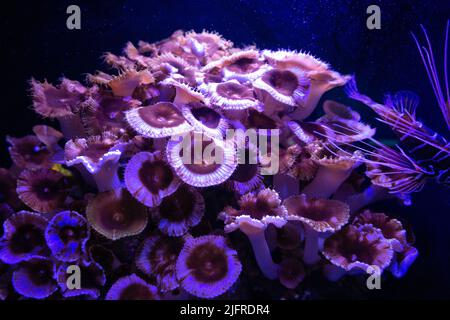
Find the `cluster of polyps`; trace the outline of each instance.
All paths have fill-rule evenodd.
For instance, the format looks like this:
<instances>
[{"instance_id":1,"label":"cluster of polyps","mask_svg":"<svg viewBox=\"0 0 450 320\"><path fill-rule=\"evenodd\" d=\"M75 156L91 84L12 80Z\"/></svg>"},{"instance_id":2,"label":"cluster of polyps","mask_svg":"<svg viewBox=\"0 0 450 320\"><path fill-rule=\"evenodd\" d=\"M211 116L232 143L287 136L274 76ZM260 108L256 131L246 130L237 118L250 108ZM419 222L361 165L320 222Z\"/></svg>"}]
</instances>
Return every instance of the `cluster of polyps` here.
<instances>
[{"instance_id":1,"label":"cluster of polyps","mask_svg":"<svg viewBox=\"0 0 450 320\"><path fill-rule=\"evenodd\" d=\"M330 101L323 103L325 115L316 121L308 120L323 93L346 82L349 78L331 70L326 63L302 52L259 50L255 47L237 48L216 33L177 32L158 43L140 42L137 48L128 42L122 57L107 53L104 60L118 72L114 75L98 72L87 77L87 85L63 78L58 85L30 80L34 110L43 117L58 120L61 132L46 125L34 126L32 135L19 138L8 137L13 167L1 170L1 219L3 226L0 243L0 284L12 282L12 288L0 285L0 298L22 296L40 299L49 297L66 298L146 299L173 298L171 291L181 287L182 297L212 298L223 294L233 287L234 292L240 292L239 279L242 269L252 267L241 263L231 241L238 230L248 236L261 273L269 279L278 279L287 288L297 288L311 267L322 266L330 280L376 265L379 271L389 267L395 275L402 276L417 254L399 221L370 211L358 215L360 209L387 195L382 188L363 184L367 180L355 171L362 155L343 151L345 143L366 139L374 134L374 130L361 122L359 114L343 105ZM70 289L67 285L67 267L77 264L82 272L82 288ZM215 198L227 194L227 207L221 212L205 212ZM241 144L227 138L227 132L246 132ZM275 250L281 251L281 261L272 259ZM276 170L264 180L262 175L275 166ZM197 143L191 137L206 136ZM239 209L231 207L237 200Z\"/></svg>"}]
</instances>

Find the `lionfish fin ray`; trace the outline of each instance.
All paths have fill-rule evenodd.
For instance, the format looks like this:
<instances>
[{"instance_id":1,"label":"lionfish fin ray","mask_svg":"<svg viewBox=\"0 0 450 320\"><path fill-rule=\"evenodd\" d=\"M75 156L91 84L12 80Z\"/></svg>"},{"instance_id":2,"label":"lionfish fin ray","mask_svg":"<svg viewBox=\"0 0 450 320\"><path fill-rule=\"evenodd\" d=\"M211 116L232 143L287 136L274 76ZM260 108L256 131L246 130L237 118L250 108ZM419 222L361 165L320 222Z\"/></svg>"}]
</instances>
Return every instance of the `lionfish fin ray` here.
<instances>
[{"instance_id":1,"label":"lionfish fin ray","mask_svg":"<svg viewBox=\"0 0 450 320\"><path fill-rule=\"evenodd\" d=\"M398 144L395 148L386 146L377 140L372 138L368 139L370 142L362 141L355 143L340 143L334 140L332 136L328 136L328 142L335 148L349 155L353 154L347 149L359 150L362 154L361 160L368 165L374 166L379 169L370 172L372 181L376 177L381 177L380 181L386 182L376 182L381 186L387 188L392 193L410 193L420 191L425 183L426 179L433 174L420 166L410 157L406 153Z\"/></svg>"},{"instance_id":2,"label":"lionfish fin ray","mask_svg":"<svg viewBox=\"0 0 450 320\"><path fill-rule=\"evenodd\" d=\"M408 91L400 91L392 95L386 95L385 97L384 104L400 113L407 113L413 118L415 118L416 109L419 103L420 99L414 92Z\"/></svg>"},{"instance_id":3,"label":"lionfish fin ray","mask_svg":"<svg viewBox=\"0 0 450 320\"><path fill-rule=\"evenodd\" d=\"M450 100L449 85L447 65L448 57L448 44L450 24L450 20L448 20L446 26L444 49L444 83L445 89L443 90L434 58L434 55L430 40L426 30L421 24L421 28L425 39L425 45L421 45L421 44L413 32L412 36L418 50L434 93L439 106L443 115L448 128L450 131Z\"/></svg>"},{"instance_id":4,"label":"lionfish fin ray","mask_svg":"<svg viewBox=\"0 0 450 320\"><path fill-rule=\"evenodd\" d=\"M374 103L369 97L365 95L360 93L357 87L355 76L353 75L347 83L344 88L345 93L346 93L349 98L359 101L369 106Z\"/></svg>"}]
</instances>

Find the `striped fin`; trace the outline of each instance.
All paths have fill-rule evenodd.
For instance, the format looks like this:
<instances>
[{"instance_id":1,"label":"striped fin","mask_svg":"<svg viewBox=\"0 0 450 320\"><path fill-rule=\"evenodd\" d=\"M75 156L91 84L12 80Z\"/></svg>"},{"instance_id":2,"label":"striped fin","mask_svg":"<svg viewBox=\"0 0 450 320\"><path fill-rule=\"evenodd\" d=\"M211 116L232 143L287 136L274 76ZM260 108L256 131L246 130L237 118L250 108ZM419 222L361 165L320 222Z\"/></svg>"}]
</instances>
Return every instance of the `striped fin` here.
<instances>
[{"instance_id":1,"label":"striped fin","mask_svg":"<svg viewBox=\"0 0 450 320\"><path fill-rule=\"evenodd\" d=\"M415 112L418 102L418 97L413 93L405 91L392 95L386 95L385 100L386 104L381 104L377 103L367 96L359 92L356 83L355 77L352 77L348 82L344 88L345 91L348 96L353 99L361 102L368 106L378 114L383 120L388 121L393 125L399 122L405 123L405 121L414 122L415 121ZM406 118L404 119L398 119L400 118Z\"/></svg>"},{"instance_id":2,"label":"striped fin","mask_svg":"<svg viewBox=\"0 0 450 320\"><path fill-rule=\"evenodd\" d=\"M383 107L384 106L378 104L375 102L369 97L360 93L358 89L356 84L356 80L354 76L352 76L345 86L344 90L348 97L361 102L365 104L373 109L377 112L378 109Z\"/></svg>"},{"instance_id":3,"label":"striped fin","mask_svg":"<svg viewBox=\"0 0 450 320\"><path fill-rule=\"evenodd\" d=\"M365 163L370 167L375 168L375 169L367 171L367 175L371 178L372 182L377 185L388 188L391 193L408 193L417 192L421 190L425 183L427 178L434 174L425 170L421 167L398 146L396 149L385 146L373 140L371 141L375 143L375 145L372 150L365 150L366 158Z\"/></svg>"},{"instance_id":4,"label":"striped fin","mask_svg":"<svg viewBox=\"0 0 450 320\"><path fill-rule=\"evenodd\" d=\"M415 111L419 102L419 98L413 93L405 91L400 92L393 95L387 95L385 99L385 104L379 104L359 92L354 77L348 83L345 89L349 97L364 103L377 113L380 117L378 120L388 125L399 135L401 142L405 144L412 155L417 155L419 160L423 162L435 162L435 155L443 153L446 154L450 153L447 141L442 136L428 128L415 118Z\"/></svg>"},{"instance_id":5,"label":"striped fin","mask_svg":"<svg viewBox=\"0 0 450 320\"><path fill-rule=\"evenodd\" d=\"M349 156L353 154L354 150L359 150L363 155L362 161L369 167L373 168L373 170L368 170L367 174L371 179L374 184L387 188L392 193L410 193L420 191L429 177L433 176L434 171L428 171L419 165L410 157L404 152L402 148L397 145L395 149L384 145L380 142L372 138L367 141L360 141L357 143L348 143L338 144L330 135L329 142L333 147Z\"/></svg>"},{"instance_id":6,"label":"striped fin","mask_svg":"<svg viewBox=\"0 0 450 320\"><path fill-rule=\"evenodd\" d=\"M408 114L411 118L415 119L415 112L420 100L418 96L414 93L409 91L401 91L391 95L386 95L385 97L384 104L389 107L393 109L400 114Z\"/></svg>"}]
</instances>

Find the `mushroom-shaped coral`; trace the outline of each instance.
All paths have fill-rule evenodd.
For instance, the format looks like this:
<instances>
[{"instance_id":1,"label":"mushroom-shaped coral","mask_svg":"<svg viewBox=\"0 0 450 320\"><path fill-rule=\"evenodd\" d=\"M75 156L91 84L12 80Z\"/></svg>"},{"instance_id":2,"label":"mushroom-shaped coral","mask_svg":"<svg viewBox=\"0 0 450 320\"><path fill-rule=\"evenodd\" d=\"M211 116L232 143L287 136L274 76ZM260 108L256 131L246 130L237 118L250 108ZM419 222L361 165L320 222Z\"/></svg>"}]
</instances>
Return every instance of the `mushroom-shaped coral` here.
<instances>
[{"instance_id":1,"label":"mushroom-shaped coral","mask_svg":"<svg viewBox=\"0 0 450 320\"><path fill-rule=\"evenodd\" d=\"M20 199L29 207L38 212L47 213L53 212L64 207L65 201L68 195L69 184L68 181L64 175L56 171L50 169L40 168L42 169L30 170L24 169L17 180L17 193Z\"/></svg>"},{"instance_id":2,"label":"mushroom-shaped coral","mask_svg":"<svg viewBox=\"0 0 450 320\"><path fill-rule=\"evenodd\" d=\"M85 247L90 235L90 234L87 222L85 218L76 212L72 211L64 211L55 215L50 221L46 229L45 234L46 242L52 253L58 260L65 261L77 261L85 252Z\"/></svg>"},{"instance_id":3,"label":"mushroom-shaped coral","mask_svg":"<svg viewBox=\"0 0 450 320\"><path fill-rule=\"evenodd\" d=\"M250 86L242 84L235 80L231 80L226 82L220 83L209 83L207 89L208 93L211 103L218 106L223 110L244 110L248 108L253 108L258 109L260 102L256 98L252 88Z\"/></svg>"},{"instance_id":4,"label":"mushroom-shaped coral","mask_svg":"<svg viewBox=\"0 0 450 320\"><path fill-rule=\"evenodd\" d=\"M144 240L137 254L136 261L136 267L150 277L155 277L159 289L165 292L178 288L179 284L176 274L176 265L177 259L184 245L185 241L184 237L172 237L156 234Z\"/></svg>"},{"instance_id":5,"label":"mushroom-shaped coral","mask_svg":"<svg viewBox=\"0 0 450 320\"><path fill-rule=\"evenodd\" d=\"M218 59L227 53L229 49L233 46L232 42L223 38L220 34L213 32L203 31L199 33L192 31L185 33L185 36L189 44L190 42L192 48L191 40L195 40L195 48L191 49L191 52L196 55L197 58L202 61L204 58L208 63L208 60L214 60Z\"/></svg>"},{"instance_id":6,"label":"mushroom-shaped coral","mask_svg":"<svg viewBox=\"0 0 450 320\"><path fill-rule=\"evenodd\" d=\"M157 290L155 286L149 284L135 274L131 274L130 276L126 276L121 278L115 282L109 290L106 296L105 300L159 300L159 296Z\"/></svg>"},{"instance_id":7,"label":"mushroom-shaped coral","mask_svg":"<svg viewBox=\"0 0 450 320\"><path fill-rule=\"evenodd\" d=\"M369 224L376 228L380 230L385 238L390 242L393 249L397 252L401 252L407 244L407 240L406 231L403 227L402 223L398 220L393 218L388 217L386 214L373 212L369 210L365 210L365 211L354 218L353 224L358 226L360 225Z\"/></svg>"},{"instance_id":8,"label":"mushroom-shaped coral","mask_svg":"<svg viewBox=\"0 0 450 320\"><path fill-rule=\"evenodd\" d=\"M185 290L194 295L201 298L212 298L220 295L227 291L237 280L241 272L242 266L237 256L237 252L229 247L225 237L209 235L196 238L188 239L185 244L179 255L176 266L176 273L181 285Z\"/></svg>"},{"instance_id":9,"label":"mushroom-shaped coral","mask_svg":"<svg viewBox=\"0 0 450 320\"><path fill-rule=\"evenodd\" d=\"M237 165L235 158L236 151L233 143L229 143L218 139L209 137L200 132L192 132L177 139L172 139L168 142L166 150L167 158L169 163L174 169L178 176L185 182L190 185L198 187L205 187L220 184L229 178L234 171Z\"/></svg>"},{"instance_id":10,"label":"mushroom-shaped coral","mask_svg":"<svg viewBox=\"0 0 450 320\"><path fill-rule=\"evenodd\" d=\"M4 231L4 235L0 242L0 260L8 264L13 264L38 256L45 255L48 249L46 246L44 233L48 222L47 219L40 214L26 211L22 211L9 217L3 224Z\"/></svg>"},{"instance_id":11,"label":"mushroom-shaped coral","mask_svg":"<svg viewBox=\"0 0 450 320\"><path fill-rule=\"evenodd\" d=\"M303 193L302 195L292 196L286 199L283 203L288 213L287 219L292 220L297 220L303 223L305 231L305 246L303 259L306 264L316 264L320 259L318 253L320 249L320 241L319 237L325 235L325 233L331 233L335 232L348 222L349 216L349 207L345 203L334 200L307 198Z\"/></svg>"},{"instance_id":12,"label":"mushroom-shaped coral","mask_svg":"<svg viewBox=\"0 0 450 320\"><path fill-rule=\"evenodd\" d=\"M264 112L269 115L272 115L277 112L284 111L286 107L292 108L304 103L302 102L306 99L309 81L305 74L299 69L272 69L266 72L257 80L252 85L260 91L261 99L264 103Z\"/></svg>"},{"instance_id":13,"label":"mushroom-shaped coral","mask_svg":"<svg viewBox=\"0 0 450 320\"><path fill-rule=\"evenodd\" d=\"M269 64L275 67L287 68L291 67L295 67L299 68L308 72L316 70L325 70L329 68L328 64L309 54L303 52L291 51L282 49L277 51L265 50L262 53L262 54Z\"/></svg>"},{"instance_id":14,"label":"mushroom-shaped coral","mask_svg":"<svg viewBox=\"0 0 450 320\"><path fill-rule=\"evenodd\" d=\"M32 168L49 167L52 154L48 149L36 136L32 135L28 135L20 138L16 138L8 136L6 141L11 145L9 148L9 152L12 160L17 167L22 168Z\"/></svg>"},{"instance_id":15,"label":"mushroom-shaped coral","mask_svg":"<svg viewBox=\"0 0 450 320\"><path fill-rule=\"evenodd\" d=\"M368 273L376 272L380 274L390 264L393 257L393 250L389 241L385 239L380 230L375 228L370 225L362 225L358 226L352 225L348 225L326 239L322 253L337 269L335 272L361 271Z\"/></svg>"},{"instance_id":16,"label":"mushroom-shaped coral","mask_svg":"<svg viewBox=\"0 0 450 320\"><path fill-rule=\"evenodd\" d=\"M41 299L47 298L55 292L58 288L56 281L54 279L54 264L50 259L43 257L34 257L32 259L22 262L17 270L13 272L12 281L14 289L20 294L28 298Z\"/></svg>"},{"instance_id":17,"label":"mushroom-shaped coral","mask_svg":"<svg viewBox=\"0 0 450 320\"><path fill-rule=\"evenodd\" d=\"M99 90L84 102L82 106L82 120L86 128L86 132L91 135L98 135L106 131L114 132L114 133L119 134L124 132L126 128L126 122L124 113L141 105L140 101L126 97L113 96L110 92Z\"/></svg>"},{"instance_id":18,"label":"mushroom-shaped coral","mask_svg":"<svg viewBox=\"0 0 450 320\"><path fill-rule=\"evenodd\" d=\"M84 129L80 118L77 112L88 90L78 82L66 79L62 79L61 83L57 86L54 86L46 81L41 83L33 79L31 81L31 86L33 98L33 106L35 111L42 116L54 119L58 119L61 129L67 139L84 136Z\"/></svg>"},{"instance_id":19,"label":"mushroom-shaped coral","mask_svg":"<svg viewBox=\"0 0 450 320\"><path fill-rule=\"evenodd\" d=\"M159 206L154 212L159 220L158 225L159 229L164 233L170 236L180 236L186 233L189 228L199 224L204 214L205 208L205 201L202 195L195 189L186 185L182 185L175 193L163 199L163 200Z\"/></svg>"},{"instance_id":20,"label":"mushroom-shaped coral","mask_svg":"<svg viewBox=\"0 0 450 320\"><path fill-rule=\"evenodd\" d=\"M102 267L94 261L87 260L83 258L76 262L65 262L60 264L56 272L55 279L56 279L61 290L62 295L66 298L79 297L83 297L89 299L97 299L100 295L102 287L106 284L106 276ZM79 271L81 275L80 280L76 277L71 277L72 273Z\"/></svg>"},{"instance_id":21,"label":"mushroom-shaped coral","mask_svg":"<svg viewBox=\"0 0 450 320\"><path fill-rule=\"evenodd\" d=\"M258 164L244 163L239 163L236 169L230 177L225 183L227 187L231 190L236 192L237 194L242 195L254 191L261 189L264 185L262 181L263 179L259 172L260 170Z\"/></svg>"},{"instance_id":22,"label":"mushroom-shaped coral","mask_svg":"<svg viewBox=\"0 0 450 320\"><path fill-rule=\"evenodd\" d=\"M292 257L288 258L284 258L280 264L279 273L279 279L281 284L287 288L294 289L302 282L306 275L305 269L302 262L297 258Z\"/></svg>"},{"instance_id":23,"label":"mushroom-shaped coral","mask_svg":"<svg viewBox=\"0 0 450 320\"><path fill-rule=\"evenodd\" d=\"M185 83L191 86L195 86L197 82L196 79L196 68L193 68L183 57L177 56L171 53L164 53L150 60L151 64L151 68L156 78L160 81L169 78L171 78L183 83Z\"/></svg>"},{"instance_id":24,"label":"mushroom-shaped coral","mask_svg":"<svg viewBox=\"0 0 450 320\"><path fill-rule=\"evenodd\" d=\"M140 152L133 156L126 166L124 178L127 189L134 197L148 207L154 207L160 204L163 198L168 196L175 192L181 183L177 176L173 172L171 167L162 159L160 152L151 153L149 152Z\"/></svg>"},{"instance_id":25,"label":"mushroom-shaped coral","mask_svg":"<svg viewBox=\"0 0 450 320\"><path fill-rule=\"evenodd\" d=\"M314 110L323 93L336 87L344 85L350 78L349 76L343 76L336 72L331 70L327 64L314 57L311 55L301 52L283 50L275 51L264 50L263 55L270 65L274 66L276 68L283 68L288 69L293 68L297 68L304 72L309 82L307 97L300 107L299 106L292 115L294 119L301 120L309 116Z\"/></svg>"},{"instance_id":26,"label":"mushroom-shaped coral","mask_svg":"<svg viewBox=\"0 0 450 320\"><path fill-rule=\"evenodd\" d=\"M270 279L277 278L278 266L273 262L270 251L265 238L265 230L269 224L273 224L280 229L286 222L286 211L285 207L281 205L281 201L278 194L274 190L268 189L264 189L254 194L248 193L241 197L239 201L240 210L230 207L226 207L220 215L225 223L225 232L229 233L238 229L247 235L251 243L258 265L265 276Z\"/></svg>"},{"instance_id":27,"label":"mushroom-shaped coral","mask_svg":"<svg viewBox=\"0 0 450 320\"><path fill-rule=\"evenodd\" d=\"M208 72L217 69L221 70L225 80L235 79L243 83L253 81L262 75L267 69L267 67L264 62L259 56L259 51L250 49L248 50L239 51L214 61L212 61L202 68L202 72Z\"/></svg>"},{"instance_id":28,"label":"mushroom-shaped coral","mask_svg":"<svg viewBox=\"0 0 450 320\"><path fill-rule=\"evenodd\" d=\"M125 144L118 141L116 136L108 132L98 136L91 136L86 139L82 138L68 141L65 146L65 158L67 166L75 166L86 177L90 180L94 180L99 191L105 191L112 190L121 186L121 183L118 176L118 172L119 162L122 152L125 148Z\"/></svg>"},{"instance_id":29,"label":"mushroom-shaped coral","mask_svg":"<svg viewBox=\"0 0 450 320\"><path fill-rule=\"evenodd\" d=\"M308 93L306 98L302 106L298 108L291 114L292 118L299 120L305 119L307 117L313 112L322 95L327 91L339 86L343 86L351 78L348 76L344 76L334 71L330 70L316 70L308 72L309 84Z\"/></svg>"},{"instance_id":30,"label":"mushroom-shaped coral","mask_svg":"<svg viewBox=\"0 0 450 320\"><path fill-rule=\"evenodd\" d=\"M178 106L181 106L189 103L204 102L206 97L198 90L194 88L183 82L180 82L172 78L168 78L159 83L162 85L175 88L176 92L175 99L174 97L173 103Z\"/></svg>"},{"instance_id":31,"label":"mushroom-shaped coral","mask_svg":"<svg viewBox=\"0 0 450 320\"><path fill-rule=\"evenodd\" d=\"M89 200L86 211L86 215L90 225L99 233L109 239L114 240L138 234L143 231L147 224L147 209L135 199L132 196L126 189L120 188L121 189L112 190L100 193L93 198Z\"/></svg>"},{"instance_id":32,"label":"mushroom-shaped coral","mask_svg":"<svg viewBox=\"0 0 450 320\"><path fill-rule=\"evenodd\" d=\"M326 198L330 197L349 176L352 171L361 164L362 155L358 150L351 154L349 154L332 146L319 143L310 145L312 159L320 166L314 178L301 192L310 197L322 198Z\"/></svg>"},{"instance_id":33,"label":"mushroom-shaped coral","mask_svg":"<svg viewBox=\"0 0 450 320\"><path fill-rule=\"evenodd\" d=\"M203 132L207 135L214 137L221 138L224 134L228 126L227 122L218 112L211 108L203 104L195 104L191 103L190 105L184 106L181 108L183 115L191 125L195 131Z\"/></svg>"},{"instance_id":34,"label":"mushroom-shaped coral","mask_svg":"<svg viewBox=\"0 0 450 320\"><path fill-rule=\"evenodd\" d=\"M181 112L173 103L167 102L158 102L157 104L132 109L126 112L126 118L131 127L137 132L145 137L156 138L161 138L184 133L191 131L193 129L186 120Z\"/></svg>"}]
</instances>

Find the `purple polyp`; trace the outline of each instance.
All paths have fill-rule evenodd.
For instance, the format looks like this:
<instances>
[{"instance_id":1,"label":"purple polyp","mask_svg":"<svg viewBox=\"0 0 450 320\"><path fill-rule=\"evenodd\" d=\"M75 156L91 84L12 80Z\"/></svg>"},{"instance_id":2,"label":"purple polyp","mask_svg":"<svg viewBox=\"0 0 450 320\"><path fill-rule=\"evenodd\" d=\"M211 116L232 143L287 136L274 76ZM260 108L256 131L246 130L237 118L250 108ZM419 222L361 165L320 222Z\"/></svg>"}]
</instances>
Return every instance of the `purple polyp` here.
<instances>
[{"instance_id":1,"label":"purple polyp","mask_svg":"<svg viewBox=\"0 0 450 320\"><path fill-rule=\"evenodd\" d=\"M158 299L157 290L154 286L147 283L142 279L134 274L126 277L121 278L116 282L112 286L106 296L105 300L154 300Z\"/></svg>"},{"instance_id":2,"label":"purple polyp","mask_svg":"<svg viewBox=\"0 0 450 320\"><path fill-rule=\"evenodd\" d=\"M41 214L23 211L13 215L3 223L4 235L2 239L0 239L0 260L8 264L13 264L38 256L45 255L47 251L44 234L45 228L47 224L47 220Z\"/></svg>"},{"instance_id":3,"label":"purple polyp","mask_svg":"<svg viewBox=\"0 0 450 320\"><path fill-rule=\"evenodd\" d=\"M14 289L20 294L26 297L37 299L43 299L48 297L54 293L57 289L57 285L54 279L54 264L49 259L41 257L36 257L22 263L17 270L13 273L12 282Z\"/></svg>"},{"instance_id":4,"label":"purple polyp","mask_svg":"<svg viewBox=\"0 0 450 320\"><path fill-rule=\"evenodd\" d=\"M73 211L63 211L54 216L47 227L45 233L46 242L53 254L58 260L65 261L77 261L85 251L85 246L90 234L86 219L79 214Z\"/></svg>"}]
</instances>

